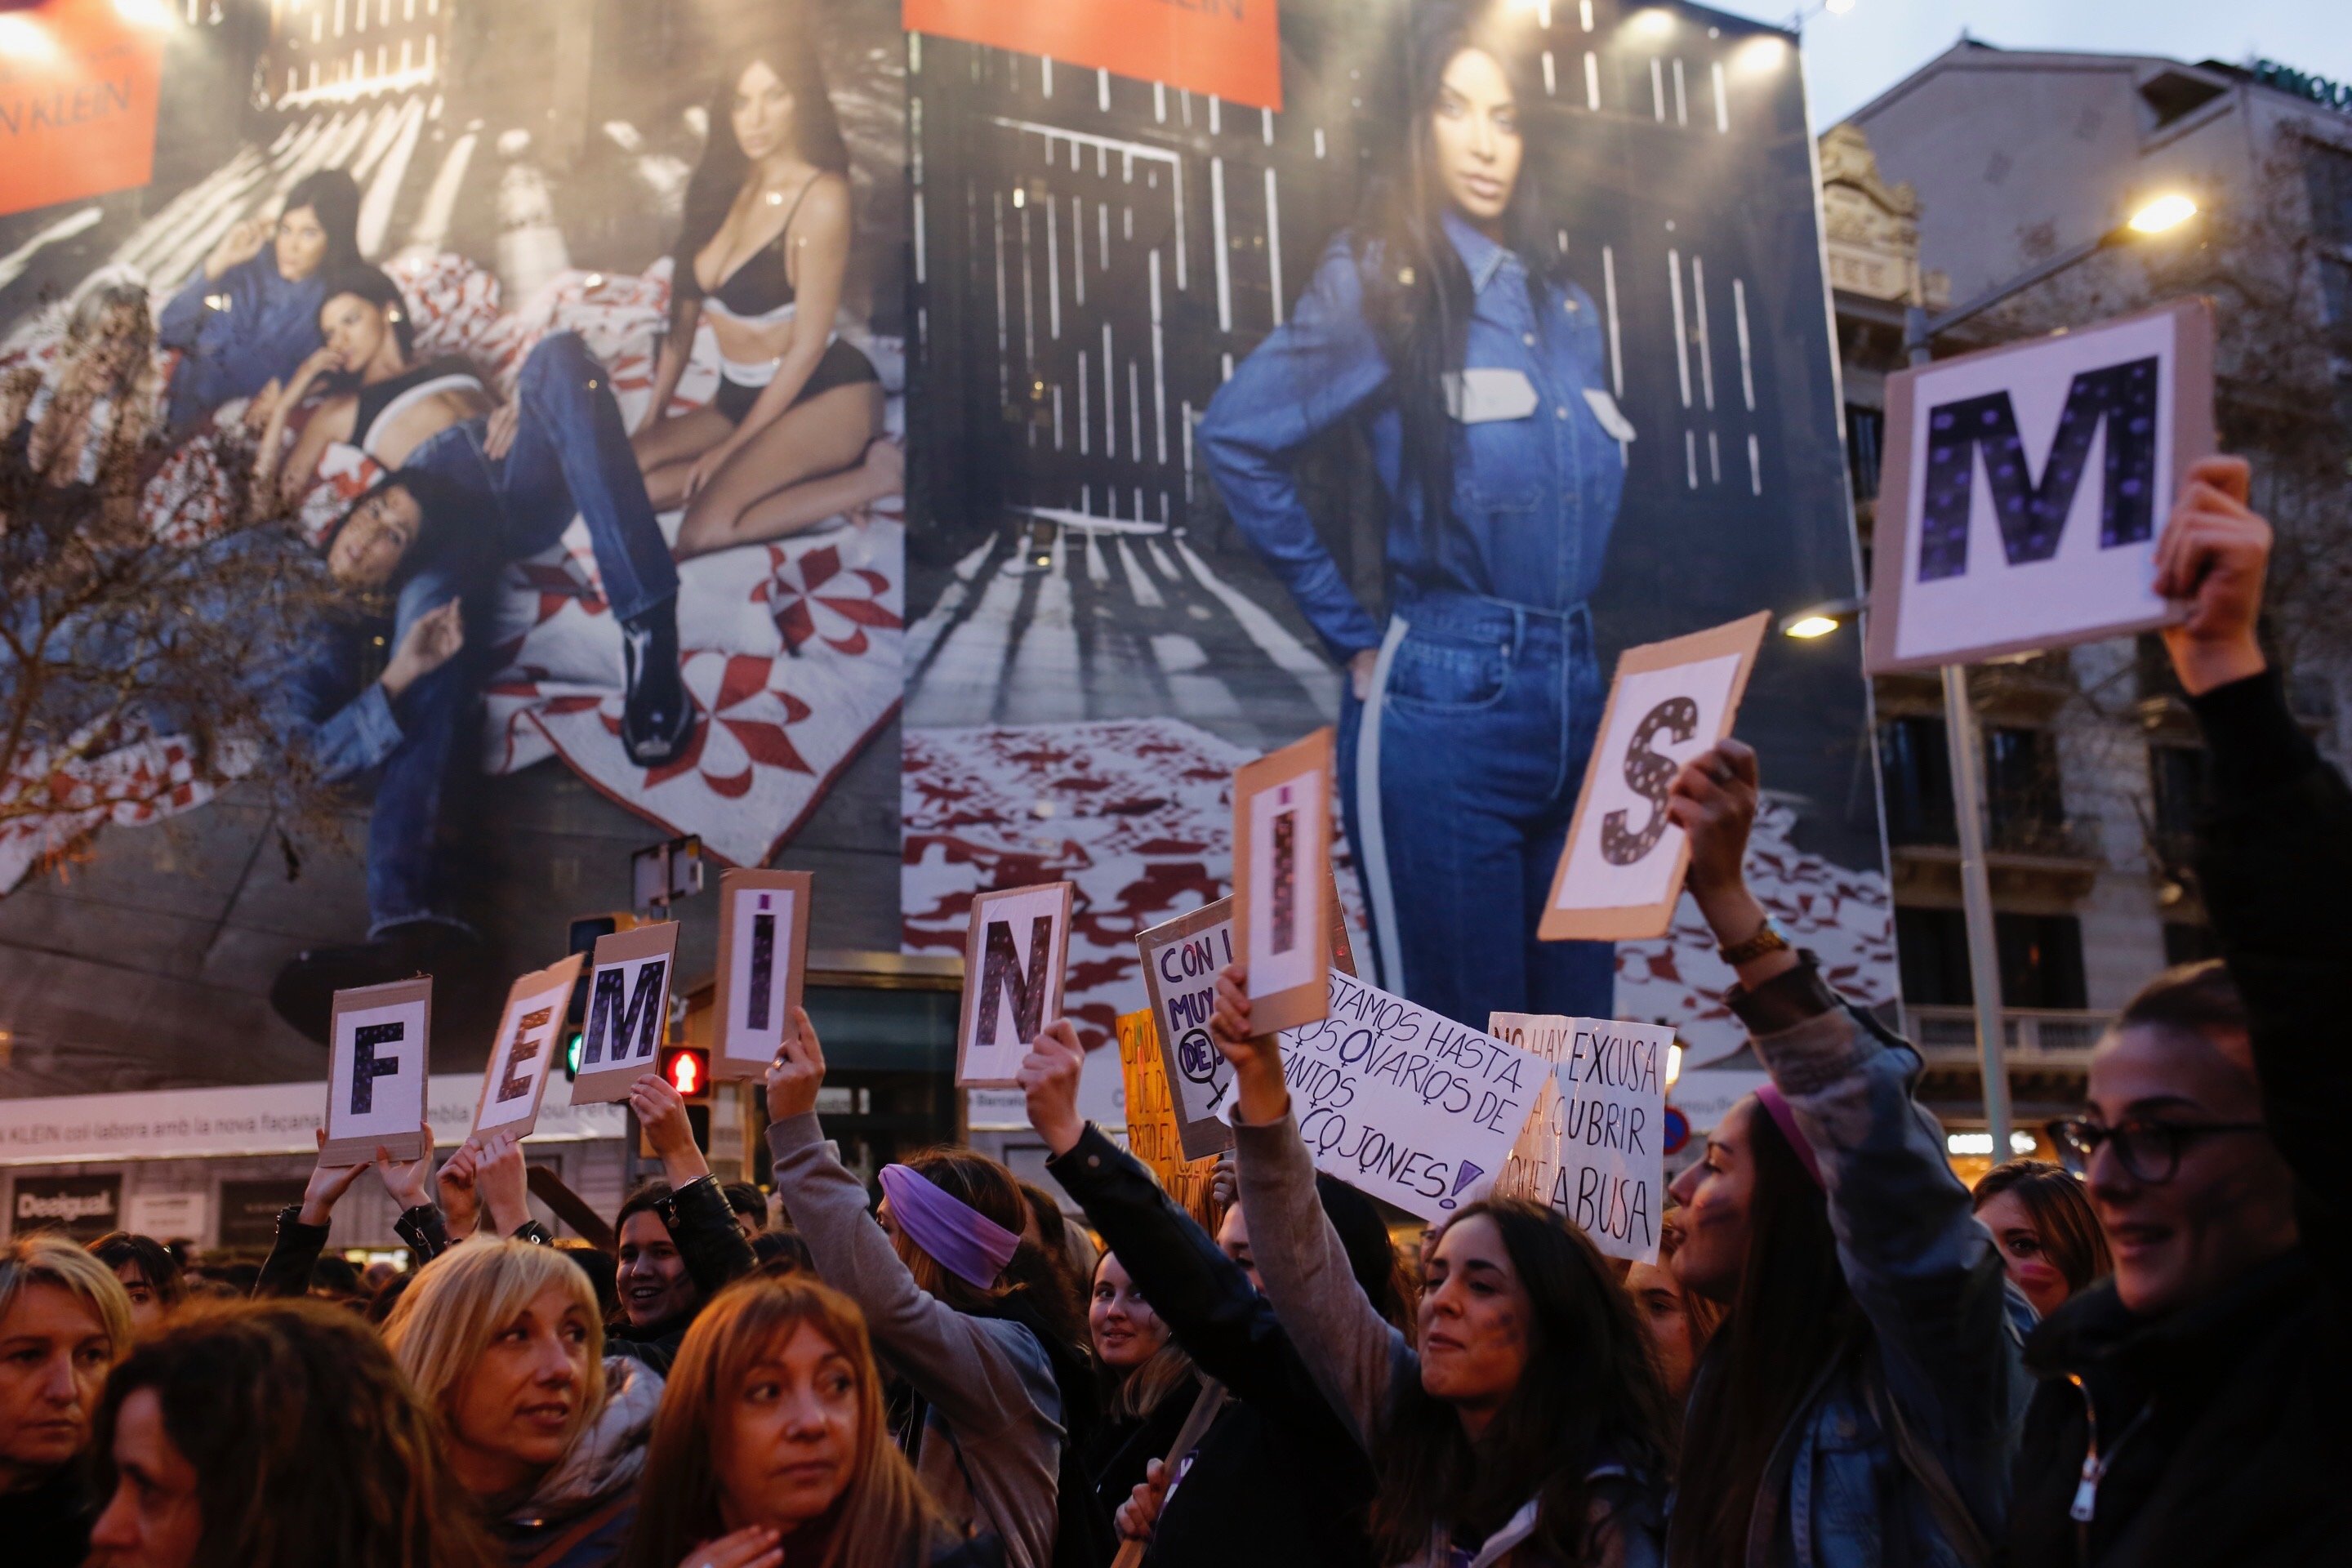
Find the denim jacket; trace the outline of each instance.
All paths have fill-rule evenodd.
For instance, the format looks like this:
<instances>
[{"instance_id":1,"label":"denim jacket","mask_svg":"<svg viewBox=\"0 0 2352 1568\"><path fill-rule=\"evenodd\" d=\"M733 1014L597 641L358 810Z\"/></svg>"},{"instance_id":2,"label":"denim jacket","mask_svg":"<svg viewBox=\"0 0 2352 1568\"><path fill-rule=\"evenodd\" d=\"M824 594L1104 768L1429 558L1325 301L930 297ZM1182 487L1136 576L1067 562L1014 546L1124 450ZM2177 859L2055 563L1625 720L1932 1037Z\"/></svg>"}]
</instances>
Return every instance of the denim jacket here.
<instances>
[{"instance_id":1,"label":"denim jacket","mask_svg":"<svg viewBox=\"0 0 2352 1568\"><path fill-rule=\"evenodd\" d=\"M210 280L201 269L164 305L156 326L159 343L183 352L168 393L170 425L175 429L189 429L226 401L256 394L271 379L289 379L321 342L317 317L325 298L325 279L317 275L291 283L279 274L273 250L268 249Z\"/></svg>"},{"instance_id":2,"label":"denim jacket","mask_svg":"<svg viewBox=\"0 0 2352 1568\"><path fill-rule=\"evenodd\" d=\"M1402 423L1389 389L1391 370L1365 315L1365 272L1380 265L1376 251L1359 257L1349 234L1334 238L1292 317L1262 342L1212 400L1198 430L1199 447L1238 527L1285 584L1310 622L1339 658L1380 645L1381 632L1318 537L1287 464L1299 447L1346 418L1362 422L1388 506L1386 549L1388 598L1400 608L1423 593L1455 591L1562 613L1587 600L1597 585L1623 484L1622 437L1632 436L1609 393L1602 325L1589 296L1573 285L1541 284L1535 303L1521 258L1448 214L1444 224L1475 285L1462 389L1451 397L1458 423L1451 516L1433 560L1421 524L1421 486L1402 477Z\"/></svg>"},{"instance_id":3,"label":"denim jacket","mask_svg":"<svg viewBox=\"0 0 2352 1568\"><path fill-rule=\"evenodd\" d=\"M1744 1563L1753 1568L1961 1568L2000 1534L2009 1504L2016 1411L2026 1387L2018 1343L2009 1326L2005 1272L1990 1232L1974 1219L1970 1195L1948 1165L1940 1127L1911 1095L1921 1063L1910 1047L1838 1002L1810 963L1732 1000L1819 1162L1844 1278L1872 1331L1860 1361L1834 1373L1782 1435L1759 1492ZM1699 1377L1719 1374L1721 1366L1702 1363Z\"/></svg>"}]
</instances>

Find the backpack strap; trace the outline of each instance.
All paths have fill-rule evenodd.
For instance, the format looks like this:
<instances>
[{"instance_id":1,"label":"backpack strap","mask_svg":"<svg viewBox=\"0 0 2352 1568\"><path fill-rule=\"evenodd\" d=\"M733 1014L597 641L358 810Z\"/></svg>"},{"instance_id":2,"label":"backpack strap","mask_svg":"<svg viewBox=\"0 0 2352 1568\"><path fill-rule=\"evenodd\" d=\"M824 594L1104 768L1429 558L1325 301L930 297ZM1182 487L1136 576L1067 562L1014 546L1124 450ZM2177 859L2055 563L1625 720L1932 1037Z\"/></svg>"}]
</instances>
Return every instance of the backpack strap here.
<instances>
[{"instance_id":1,"label":"backpack strap","mask_svg":"<svg viewBox=\"0 0 2352 1568\"><path fill-rule=\"evenodd\" d=\"M612 1500L577 1520L566 1530L522 1564L520 1568L554 1568L572 1552L614 1521L635 1501L635 1489L625 1488Z\"/></svg>"}]
</instances>

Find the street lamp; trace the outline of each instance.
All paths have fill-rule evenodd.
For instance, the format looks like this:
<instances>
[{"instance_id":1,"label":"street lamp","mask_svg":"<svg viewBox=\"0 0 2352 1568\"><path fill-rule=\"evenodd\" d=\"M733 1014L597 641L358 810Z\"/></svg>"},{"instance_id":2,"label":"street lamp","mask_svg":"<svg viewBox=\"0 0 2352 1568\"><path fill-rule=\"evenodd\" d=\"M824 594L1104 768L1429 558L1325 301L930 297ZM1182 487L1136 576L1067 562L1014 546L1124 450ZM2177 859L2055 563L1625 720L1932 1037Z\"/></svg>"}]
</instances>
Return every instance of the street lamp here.
<instances>
[{"instance_id":1,"label":"street lamp","mask_svg":"<svg viewBox=\"0 0 2352 1568\"><path fill-rule=\"evenodd\" d=\"M2011 1102L2004 1059L2004 1037L1998 948L1985 853L1984 779L1978 729L1969 699L1965 665L1947 664L1940 672L1967 939L1986 1118L1993 1150L2008 1146ZM2198 205L2185 195L2170 192L2143 203L2121 225L2030 268L1932 319L1917 305L1906 310L1906 348L1913 367L1931 363L1935 338L2105 249L2177 229L2199 214ZM1792 625L1782 629L1799 636Z\"/></svg>"}]
</instances>

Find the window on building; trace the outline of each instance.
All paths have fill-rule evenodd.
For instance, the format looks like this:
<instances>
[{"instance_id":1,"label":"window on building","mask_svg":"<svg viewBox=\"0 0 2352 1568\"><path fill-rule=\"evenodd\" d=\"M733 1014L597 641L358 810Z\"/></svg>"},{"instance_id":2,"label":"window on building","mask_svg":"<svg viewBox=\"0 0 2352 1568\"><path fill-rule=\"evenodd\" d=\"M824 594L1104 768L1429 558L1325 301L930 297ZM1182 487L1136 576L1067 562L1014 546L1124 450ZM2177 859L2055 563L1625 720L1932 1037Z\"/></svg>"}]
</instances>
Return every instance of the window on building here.
<instances>
[{"instance_id":1,"label":"window on building","mask_svg":"<svg viewBox=\"0 0 2352 1568\"><path fill-rule=\"evenodd\" d=\"M2352 152L2314 141L2305 141L2304 148L2305 175L2315 235L2321 239L2341 245L2352 245Z\"/></svg>"},{"instance_id":2,"label":"window on building","mask_svg":"<svg viewBox=\"0 0 2352 1568\"><path fill-rule=\"evenodd\" d=\"M1945 726L1940 716L1924 715L1891 719L1879 726L1879 747L1888 842L1900 845L1956 843L1956 826Z\"/></svg>"},{"instance_id":3,"label":"window on building","mask_svg":"<svg viewBox=\"0 0 2352 1568\"><path fill-rule=\"evenodd\" d=\"M1995 928L2004 1007L2027 1009L2083 1010L2087 1005L2080 924L2075 916L1996 912ZM1916 1005L1969 1005L1973 1004L1964 916L1960 910L1897 907L1896 922L1899 972L1906 1001Z\"/></svg>"},{"instance_id":4,"label":"window on building","mask_svg":"<svg viewBox=\"0 0 2352 1568\"><path fill-rule=\"evenodd\" d=\"M2048 730L1990 726L1984 734L1988 811L1994 846L2027 851L2058 847L2066 827L2055 738Z\"/></svg>"},{"instance_id":5,"label":"window on building","mask_svg":"<svg viewBox=\"0 0 2352 1568\"><path fill-rule=\"evenodd\" d=\"M2188 963L2220 956L2217 935L2209 924L2181 921L2167 921L2162 926L2165 958L2168 965Z\"/></svg>"},{"instance_id":6,"label":"window on building","mask_svg":"<svg viewBox=\"0 0 2352 1568\"><path fill-rule=\"evenodd\" d=\"M2341 346L2352 346L2352 261L2340 257L2324 256L2318 259L2324 316L2332 338Z\"/></svg>"},{"instance_id":7,"label":"window on building","mask_svg":"<svg viewBox=\"0 0 2352 1568\"><path fill-rule=\"evenodd\" d=\"M1849 404L1845 408L1850 478L1853 498L1858 501L1874 500L1877 495L1883 461L1885 415L1881 409Z\"/></svg>"}]
</instances>

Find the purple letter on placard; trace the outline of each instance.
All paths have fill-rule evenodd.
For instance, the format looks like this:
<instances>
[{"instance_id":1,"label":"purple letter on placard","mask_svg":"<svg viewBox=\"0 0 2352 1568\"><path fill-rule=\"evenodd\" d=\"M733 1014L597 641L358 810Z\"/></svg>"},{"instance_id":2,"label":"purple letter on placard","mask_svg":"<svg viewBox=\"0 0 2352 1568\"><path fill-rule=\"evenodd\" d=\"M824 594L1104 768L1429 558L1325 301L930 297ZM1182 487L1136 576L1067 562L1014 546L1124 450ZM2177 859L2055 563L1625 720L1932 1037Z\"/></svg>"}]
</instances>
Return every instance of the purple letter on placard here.
<instances>
[{"instance_id":1,"label":"purple letter on placard","mask_svg":"<svg viewBox=\"0 0 2352 1568\"><path fill-rule=\"evenodd\" d=\"M1040 1031L1046 990L1046 972L1054 922L1050 916L1039 915L1033 921L1033 942L1024 975L1007 921L992 921L986 929L976 1044L985 1047L996 1045L998 1010L997 1000L1001 991L1009 989L1018 1040L1024 1043L1034 1041Z\"/></svg>"},{"instance_id":2,"label":"purple letter on placard","mask_svg":"<svg viewBox=\"0 0 2352 1568\"><path fill-rule=\"evenodd\" d=\"M1928 414L1927 468L1920 531L1918 581L1925 583L1965 574L1976 451L1982 448L1993 507L2010 565L2050 560L2054 554L2083 478L2094 436L2105 420L2100 540L2102 549L2143 542L2153 536L2158 361L2151 357L2075 374L2070 387L2042 477L2033 479L2009 393L2000 392L1934 406Z\"/></svg>"},{"instance_id":3,"label":"purple letter on placard","mask_svg":"<svg viewBox=\"0 0 2352 1568\"><path fill-rule=\"evenodd\" d=\"M776 917L768 911L772 896L764 893L759 897L759 910L752 921L750 983L745 1024L750 1030L765 1031L769 1026L776 930Z\"/></svg>"},{"instance_id":4,"label":"purple letter on placard","mask_svg":"<svg viewBox=\"0 0 2352 1568\"><path fill-rule=\"evenodd\" d=\"M398 1073L400 1064L397 1058L378 1058L376 1047L400 1042L404 1037L404 1025L397 1021L360 1026L354 1033L354 1058L351 1100L351 1114L366 1115L372 1111L373 1079Z\"/></svg>"},{"instance_id":5,"label":"purple letter on placard","mask_svg":"<svg viewBox=\"0 0 2352 1568\"><path fill-rule=\"evenodd\" d=\"M1272 914L1273 927L1270 952L1278 954L1290 952L1296 939L1297 809L1286 808L1274 818L1272 854Z\"/></svg>"},{"instance_id":6,"label":"purple letter on placard","mask_svg":"<svg viewBox=\"0 0 2352 1568\"><path fill-rule=\"evenodd\" d=\"M581 1060L583 1068L602 1061L608 1023L612 1026L613 1060L617 1064L631 1057L648 1058L654 1053L666 1021L657 1016L667 963L657 960L648 962L640 972L636 986L624 1007L622 970L616 966L597 973Z\"/></svg>"},{"instance_id":7,"label":"purple letter on placard","mask_svg":"<svg viewBox=\"0 0 2352 1568\"><path fill-rule=\"evenodd\" d=\"M537 1058L542 1041L527 1041L527 1037L548 1023L551 1016L551 1008L541 1008L527 1015L520 1020L517 1032L495 1101L499 1104L525 1096L530 1090L531 1079L523 1074L523 1068Z\"/></svg>"},{"instance_id":8,"label":"purple letter on placard","mask_svg":"<svg viewBox=\"0 0 2352 1568\"><path fill-rule=\"evenodd\" d=\"M1612 810L1601 818L1600 850L1609 863L1625 867L1640 860L1656 845L1669 821L1666 809L1669 788L1679 769L1677 763L1652 750L1653 743L1662 731L1677 742L1687 742L1696 735L1699 710L1691 698L1675 697L1660 703L1643 717L1631 740L1623 763L1623 779L1628 787L1650 803L1652 809L1645 825L1636 833L1627 829L1627 814L1622 810Z\"/></svg>"}]
</instances>

